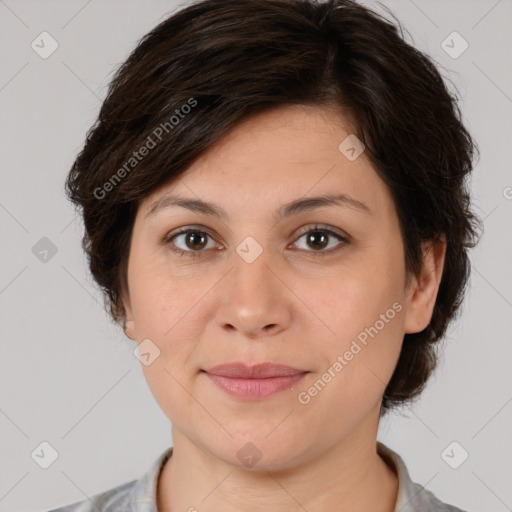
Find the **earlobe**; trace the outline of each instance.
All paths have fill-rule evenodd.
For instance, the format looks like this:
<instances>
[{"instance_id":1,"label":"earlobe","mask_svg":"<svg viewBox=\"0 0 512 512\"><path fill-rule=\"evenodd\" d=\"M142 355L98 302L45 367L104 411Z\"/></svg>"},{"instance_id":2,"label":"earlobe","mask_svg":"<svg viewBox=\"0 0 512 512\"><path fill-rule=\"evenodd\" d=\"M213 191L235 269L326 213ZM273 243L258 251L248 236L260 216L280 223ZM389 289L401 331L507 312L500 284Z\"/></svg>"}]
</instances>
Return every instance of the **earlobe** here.
<instances>
[{"instance_id":1,"label":"earlobe","mask_svg":"<svg viewBox=\"0 0 512 512\"><path fill-rule=\"evenodd\" d=\"M129 298L123 289L122 296L122 301L125 312L125 317L123 325L123 329L127 337L133 340L137 339L136 338L135 333L135 325L134 321L130 302Z\"/></svg>"},{"instance_id":2,"label":"earlobe","mask_svg":"<svg viewBox=\"0 0 512 512\"><path fill-rule=\"evenodd\" d=\"M132 320L125 320L123 329L127 337L133 340L135 340L136 339L135 334L135 328L134 321Z\"/></svg>"},{"instance_id":3,"label":"earlobe","mask_svg":"<svg viewBox=\"0 0 512 512\"><path fill-rule=\"evenodd\" d=\"M443 272L446 249L446 240L443 234L439 240L429 240L423 244L423 264L419 275L414 277L411 282L407 297L407 305L404 323L405 333L411 334L419 332L423 330L427 327L431 320Z\"/></svg>"}]
</instances>

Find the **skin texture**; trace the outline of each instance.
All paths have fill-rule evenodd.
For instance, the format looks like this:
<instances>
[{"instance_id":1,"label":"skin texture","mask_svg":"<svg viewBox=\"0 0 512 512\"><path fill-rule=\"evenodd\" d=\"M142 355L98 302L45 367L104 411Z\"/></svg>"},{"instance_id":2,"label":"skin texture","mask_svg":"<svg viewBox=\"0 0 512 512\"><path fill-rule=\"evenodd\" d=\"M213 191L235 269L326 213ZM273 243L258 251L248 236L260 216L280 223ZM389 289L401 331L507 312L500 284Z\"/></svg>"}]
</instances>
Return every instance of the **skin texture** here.
<instances>
[{"instance_id":1,"label":"skin texture","mask_svg":"<svg viewBox=\"0 0 512 512\"><path fill-rule=\"evenodd\" d=\"M164 468L158 483L158 511L198 510L205 511L357 511L393 512L396 501L397 477L375 451L381 399L398 360L404 334L422 331L429 324L442 273L445 244L426 245L423 272L406 289L403 243L391 193L363 154L351 162L337 147L352 131L348 118L331 109L306 106L284 106L256 116L239 125L195 161L180 178L160 188L140 203L133 230L128 267L128 290L122 294L127 316L126 334L139 343L148 338L160 349L160 356L142 369L155 399L171 422L174 452ZM247 401L229 396L215 385L200 369L231 361L283 363L309 372L297 385L262 400ZM373 326L396 302L402 307L307 404L299 403L298 394L308 390L366 328ZM371 213L344 206L325 206L275 222L273 214L285 202L328 193L345 193L367 205ZM176 195L215 203L229 215L225 221L173 205L145 218L153 203L170 192ZM195 227L210 235L203 241L182 235L172 240L180 249L198 253L198 257L176 255L162 240L182 227ZM264 251L250 264L235 250L250 235ZM347 245L330 234L323 249L321 237L309 242L306 234L318 224L350 239ZM256 465L248 469L236 455L250 441L262 454Z\"/></svg>"}]
</instances>

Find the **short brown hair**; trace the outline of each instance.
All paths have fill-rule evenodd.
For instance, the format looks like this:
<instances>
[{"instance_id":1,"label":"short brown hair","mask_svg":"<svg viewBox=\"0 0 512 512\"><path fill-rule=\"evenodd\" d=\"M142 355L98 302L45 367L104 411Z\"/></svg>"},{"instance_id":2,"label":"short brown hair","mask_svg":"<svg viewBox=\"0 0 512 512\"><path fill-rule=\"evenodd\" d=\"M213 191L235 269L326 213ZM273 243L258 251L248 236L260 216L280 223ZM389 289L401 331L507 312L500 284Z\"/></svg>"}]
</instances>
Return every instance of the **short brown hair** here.
<instances>
[{"instance_id":1,"label":"short brown hair","mask_svg":"<svg viewBox=\"0 0 512 512\"><path fill-rule=\"evenodd\" d=\"M201 0L179 10L145 35L114 76L95 125L89 130L84 147L75 160L66 182L67 195L82 211L85 227L83 242L92 275L101 288L114 321L123 323L125 314L121 298L122 289L128 290L126 273L131 234L139 202L157 188L179 176L208 148L236 125L250 116L283 105L301 104L343 108L355 122L356 134L365 145L367 157L392 192L403 236L407 276L418 274L422 261L421 242L445 235L447 247L443 274L431 322L422 332L405 335L400 358L383 398L380 414L419 395L437 362L435 343L442 337L461 304L470 271L467 249L474 246L480 220L472 213L466 179L472 168L477 147L463 124L456 97L449 92L433 61L405 41L399 22L394 23L352 0Z\"/></svg>"}]
</instances>

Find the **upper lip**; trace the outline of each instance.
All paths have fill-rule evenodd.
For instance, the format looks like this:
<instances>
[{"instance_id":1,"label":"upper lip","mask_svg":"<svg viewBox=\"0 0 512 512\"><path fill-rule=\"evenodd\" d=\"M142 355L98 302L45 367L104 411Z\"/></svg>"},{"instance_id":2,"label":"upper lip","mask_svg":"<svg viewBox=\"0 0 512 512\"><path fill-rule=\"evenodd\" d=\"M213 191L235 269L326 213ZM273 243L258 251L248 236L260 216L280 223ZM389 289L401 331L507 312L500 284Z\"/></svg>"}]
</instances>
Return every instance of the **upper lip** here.
<instances>
[{"instance_id":1,"label":"upper lip","mask_svg":"<svg viewBox=\"0 0 512 512\"><path fill-rule=\"evenodd\" d=\"M307 371L285 365L273 363L261 363L249 365L241 362L234 362L214 366L205 370L207 373L215 375L236 378L264 378L285 376L289 376L304 373Z\"/></svg>"}]
</instances>

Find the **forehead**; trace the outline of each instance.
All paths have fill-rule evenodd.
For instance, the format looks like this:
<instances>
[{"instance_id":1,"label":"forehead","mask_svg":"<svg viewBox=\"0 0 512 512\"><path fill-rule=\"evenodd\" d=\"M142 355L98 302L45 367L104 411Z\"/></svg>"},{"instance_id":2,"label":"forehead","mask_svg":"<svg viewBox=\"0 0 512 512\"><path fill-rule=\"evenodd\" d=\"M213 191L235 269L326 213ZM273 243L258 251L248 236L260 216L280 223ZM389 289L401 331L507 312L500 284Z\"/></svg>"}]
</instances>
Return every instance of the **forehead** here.
<instances>
[{"instance_id":1,"label":"forehead","mask_svg":"<svg viewBox=\"0 0 512 512\"><path fill-rule=\"evenodd\" d=\"M172 179L143 200L140 213L146 215L159 199L171 194L225 205L225 210L239 213L250 208L260 208L265 205L273 209L296 198L332 194L345 194L366 205L372 210L385 210L391 198L386 186L377 174L363 152L355 160L347 158L343 143L355 136L352 122L339 110L301 105L297 106L284 106L254 116L234 127L217 142L196 159L188 169L177 178Z\"/></svg>"}]
</instances>

